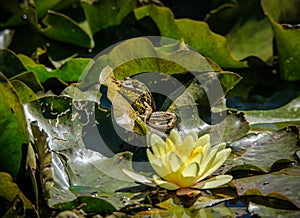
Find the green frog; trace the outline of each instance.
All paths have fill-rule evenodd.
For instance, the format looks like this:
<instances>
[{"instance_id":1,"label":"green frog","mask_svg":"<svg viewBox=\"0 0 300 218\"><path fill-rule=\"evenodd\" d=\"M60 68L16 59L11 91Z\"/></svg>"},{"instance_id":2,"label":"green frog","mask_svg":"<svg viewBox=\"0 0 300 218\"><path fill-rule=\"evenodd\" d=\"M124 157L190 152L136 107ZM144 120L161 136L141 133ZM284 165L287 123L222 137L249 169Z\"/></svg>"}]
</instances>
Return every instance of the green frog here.
<instances>
[{"instance_id":1,"label":"green frog","mask_svg":"<svg viewBox=\"0 0 300 218\"><path fill-rule=\"evenodd\" d=\"M174 113L162 111L155 111L156 109L155 103L150 91L145 84L135 79L131 79L130 77L126 77L125 80L118 80L112 77L112 82L116 84L119 88L119 93L130 103L132 107L137 113L140 118L147 124L151 127L158 130L168 133L172 129L175 127L177 119L176 115Z\"/></svg>"}]
</instances>

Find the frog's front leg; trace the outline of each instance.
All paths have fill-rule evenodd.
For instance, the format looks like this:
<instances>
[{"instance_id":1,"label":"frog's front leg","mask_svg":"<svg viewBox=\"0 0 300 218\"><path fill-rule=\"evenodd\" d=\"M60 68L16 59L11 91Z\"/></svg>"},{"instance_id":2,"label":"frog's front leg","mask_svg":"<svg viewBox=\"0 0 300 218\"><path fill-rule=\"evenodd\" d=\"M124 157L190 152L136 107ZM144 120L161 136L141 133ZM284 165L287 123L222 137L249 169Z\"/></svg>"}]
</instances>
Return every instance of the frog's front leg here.
<instances>
[{"instance_id":1,"label":"frog's front leg","mask_svg":"<svg viewBox=\"0 0 300 218\"><path fill-rule=\"evenodd\" d=\"M149 105L146 101L143 103L145 107L145 112L143 116L144 122L146 123L149 118L150 118L153 111L153 107L152 109L151 105Z\"/></svg>"}]
</instances>

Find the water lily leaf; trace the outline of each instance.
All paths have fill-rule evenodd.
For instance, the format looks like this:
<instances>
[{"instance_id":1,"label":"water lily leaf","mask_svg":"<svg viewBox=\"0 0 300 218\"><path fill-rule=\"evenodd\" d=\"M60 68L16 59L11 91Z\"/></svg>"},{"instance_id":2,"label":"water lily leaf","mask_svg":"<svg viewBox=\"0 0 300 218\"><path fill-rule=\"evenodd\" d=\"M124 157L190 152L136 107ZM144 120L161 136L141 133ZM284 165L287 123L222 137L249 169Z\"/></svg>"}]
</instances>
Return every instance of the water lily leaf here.
<instances>
[{"instance_id":1,"label":"water lily leaf","mask_svg":"<svg viewBox=\"0 0 300 218\"><path fill-rule=\"evenodd\" d=\"M12 77L26 71L26 69L22 63L15 54L11 51L7 49L0 49L0 71L8 78Z\"/></svg>"},{"instance_id":2,"label":"water lily leaf","mask_svg":"<svg viewBox=\"0 0 300 218\"><path fill-rule=\"evenodd\" d=\"M104 29L108 27L119 25L122 21L136 6L136 1L132 0L112 1L103 1L83 0L85 1L81 1L81 6L82 6L88 23L92 33L94 34L100 30Z\"/></svg>"},{"instance_id":3,"label":"water lily leaf","mask_svg":"<svg viewBox=\"0 0 300 218\"><path fill-rule=\"evenodd\" d=\"M297 73L297 69L299 69L300 47L299 39L300 37L300 33L299 29L293 27L294 24L299 24L299 15L300 1L294 1L290 3L277 0L271 3L268 1L265 0L261 1L262 7L270 22L272 26L275 38L276 48L278 55L279 68L281 76L283 79L291 81L299 80L300 78L299 74Z\"/></svg>"},{"instance_id":4,"label":"water lily leaf","mask_svg":"<svg viewBox=\"0 0 300 218\"><path fill-rule=\"evenodd\" d=\"M298 135L297 131L293 128L289 130L284 129L273 133L264 132L256 134L250 134L239 140L231 144L232 148L241 152L236 155L231 156L226 162L227 166L226 167L227 169L232 168L231 171L238 170L247 170L246 168L261 172L269 172L274 164L279 161L283 161L290 162L294 161L294 154L296 150L297 146L298 139ZM252 165L247 167L246 165Z\"/></svg>"},{"instance_id":5,"label":"water lily leaf","mask_svg":"<svg viewBox=\"0 0 300 218\"><path fill-rule=\"evenodd\" d=\"M73 82L77 81L81 78L85 68L92 60L88 58L75 58L68 61L63 65L59 68L52 70L47 69L45 65L37 64L33 62L27 57L21 56L20 58L23 63L25 66L27 71L29 71L33 72L41 83L45 82L47 79L52 78L54 77L62 80L66 82Z\"/></svg>"},{"instance_id":6,"label":"water lily leaf","mask_svg":"<svg viewBox=\"0 0 300 218\"><path fill-rule=\"evenodd\" d=\"M300 96L299 96L293 100L289 103L279 108L272 110L259 110L243 111L245 114L247 120L253 128L258 128L261 126L267 128L273 128L277 129L281 127L281 128L292 124L295 123L299 123L300 119Z\"/></svg>"},{"instance_id":7,"label":"water lily leaf","mask_svg":"<svg viewBox=\"0 0 300 218\"><path fill-rule=\"evenodd\" d=\"M238 1L238 8L236 9L238 14L238 19L235 20L235 25L231 28L230 32L226 34L229 46L233 56L240 60L250 56L255 56L260 58L264 61L266 61L272 57L273 53L272 45L273 35L272 28L267 18L264 14L262 10L260 5L260 1L256 0L254 1Z\"/></svg>"},{"instance_id":8,"label":"water lily leaf","mask_svg":"<svg viewBox=\"0 0 300 218\"><path fill-rule=\"evenodd\" d=\"M27 85L22 82L18 80L12 80L11 83L14 88L16 91L22 103L26 103L37 99L38 97Z\"/></svg>"},{"instance_id":9,"label":"water lily leaf","mask_svg":"<svg viewBox=\"0 0 300 218\"><path fill-rule=\"evenodd\" d=\"M33 72L23 72L25 73L21 73L9 79L12 81L12 80L16 80L22 82L35 93L40 92L38 91L42 92L44 91L43 87L40 82L36 76Z\"/></svg>"},{"instance_id":10,"label":"water lily leaf","mask_svg":"<svg viewBox=\"0 0 300 218\"><path fill-rule=\"evenodd\" d=\"M280 209L269 207L259 204L251 202L250 202L248 206L248 211L253 214L254 214L260 217L276 217L283 216L289 218L297 217L300 215L300 211L298 210L292 210Z\"/></svg>"},{"instance_id":11,"label":"water lily leaf","mask_svg":"<svg viewBox=\"0 0 300 218\"><path fill-rule=\"evenodd\" d=\"M62 204L55 205L54 209L65 210L71 210L75 208L80 207L83 211L92 213L109 214L116 211L117 209L110 203L106 200L106 196L103 196L103 199L97 197L91 196L81 196L72 201L66 202Z\"/></svg>"},{"instance_id":12,"label":"water lily leaf","mask_svg":"<svg viewBox=\"0 0 300 218\"><path fill-rule=\"evenodd\" d=\"M167 37L173 38L178 40L183 39L185 43L191 46L205 56L210 58L224 68L230 68L245 67L248 65L244 62L240 62L234 59L231 55L228 49L226 39L220 35L215 34L210 31L208 25L204 22L197 21L186 19L174 19L173 15L170 9L164 7L160 7L153 5L149 5L135 9L134 12L136 19L139 20L147 16L151 17L158 27L162 36Z\"/></svg>"},{"instance_id":13,"label":"water lily leaf","mask_svg":"<svg viewBox=\"0 0 300 218\"><path fill-rule=\"evenodd\" d=\"M93 47L94 42L88 30L86 30L84 26L78 23L66 15L61 13L55 12L57 11L48 10L44 18L39 22L39 16L38 12L34 6L31 2L26 2L22 4L17 3L18 11L14 13L20 17L29 22L30 25L38 32L45 36L58 41L63 42L69 43L75 45L87 48Z\"/></svg>"},{"instance_id":14,"label":"water lily leaf","mask_svg":"<svg viewBox=\"0 0 300 218\"><path fill-rule=\"evenodd\" d=\"M35 6L38 13L39 17L40 18L44 17L47 13L48 10L61 10L67 7L73 5L71 4L75 4L79 1L75 0L56 0L49 2L50 1L36 0L35 2Z\"/></svg>"},{"instance_id":15,"label":"water lily leaf","mask_svg":"<svg viewBox=\"0 0 300 218\"><path fill-rule=\"evenodd\" d=\"M18 174L23 154L22 150L24 149L21 147L28 143L29 137L27 132L26 123L22 106L19 98L13 87L3 74L0 73L0 88L1 92L0 97L0 111L2 115L0 126L1 126L0 145L2 149L0 156L1 161L0 166L1 171L4 171L10 173L15 180Z\"/></svg>"},{"instance_id":16,"label":"water lily leaf","mask_svg":"<svg viewBox=\"0 0 300 218\"><path fill-rule=\"evenodd\" d=\"M80 25L70 18L63 14L53 11L49 10L47 14L43 20L42 21L46 28L42 28L37 25L37 23L32 24L39 28L39 31L46 36L53 39L64 42L69 43L87 48L93 47L93 43L92 39L89 35Z\"/></svg>"},{"instance_id":17,"label":"water lily leaf","mask_svg":"<svg viewBox=\"0 0 300 218\"><path fill-rule=\"evenodd\" d=\"M287 201L289 201L300 209L300 203L299 198L300 194L299 190L300 172L299 167L295 166L297 167L282 170L278 172L271 173L264 175L255 176L238 179L232 181L235 185L237 189L238 195L259 195L278 198Z\"/></svg>"},{"instance_id":18,"label":"water lily leaf","mask_svg":"<svg viewBox=\"0 0 300 218\"><path fill-rule=\"evenodd\" d=\"M24 207L28 209L32 209L33 208L32 204L26 197L19 188L13 181L12 177L7 173L3 172L0 172L0 178L1 176L0 185L0 196L6 199L11 202L13 202L15 198L19 196L23 203L24 203Z\"/></svg>"},{"instance_id":19,"label":"water lily leaf","mask_svg":"<svg viewBox=\"0 0 300 218\"><path fill-rule=\"evenodd\" d=\"M29 122L36 122L32 127L34 142L40 161L40 170L44 192L49 206L53 208L64 209L73 209L81 203L86 201L88 211L105 213L114 211L129 203L132 196L125 192L114 193L119 190L137 185L122 173L122 169L131 169L132 157L132 153L121 153L109 159L101 153L86 148L83 135L88 133L84 129L80 119L72 119L76 111L72 111L75 103L70 98L63 96L54 96L41 98L25 105L26 113ZM96 145L100 148L104 142L99 141ZM123 202L123 198L129 199ZM105 206L99 208L99 204ZM91 119L90 123L96 121Z\"/></svg>"},{"instance_id":20,"label":"water lily leaf","mask_svg":"<svg viewBox=\"0 0 300 218\"><path fill-rule=\"evenodd\" d=\"M226 117L219 126L225 126L225 130L224 130L217 128L212 128L211 132L212 136L223 134L222 141L223 142L230 143L234 142L243 137L247 134L250 129L249 123L247 121L243 113L234 111L228 111Z\"/></svg>"},{"instance_id":21,"label":"water lily leaf","mask_svg":"<svg viewBox=\"0 0 300 218\"><path fill-rule=\"evenodd\" d=\"M223 35L226 35L232 28L235 24L238 18L239 14L238 5L236 1L232 1L234 2L230 2L223 4L222 4L216 8L210 11L208 15L206 16L205 20L208 24L211 30L216 33Z\"/></svg>"}]
</instances>

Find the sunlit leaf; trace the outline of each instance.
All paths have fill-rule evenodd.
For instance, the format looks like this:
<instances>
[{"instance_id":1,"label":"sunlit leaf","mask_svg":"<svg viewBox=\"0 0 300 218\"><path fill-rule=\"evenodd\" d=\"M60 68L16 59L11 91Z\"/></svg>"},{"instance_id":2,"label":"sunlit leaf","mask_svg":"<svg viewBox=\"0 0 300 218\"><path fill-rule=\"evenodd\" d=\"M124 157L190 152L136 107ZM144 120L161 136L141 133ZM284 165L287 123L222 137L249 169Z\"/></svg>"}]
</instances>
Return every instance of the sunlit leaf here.
<instances>
[{"instance_id":1,"label":"sunlit leaf","mask_svg":"<svg viewBox=\"0 0 300 218\"><path fill-rule=\"evenodd\" d=\"M0 73L0 111L2 115L0 124L1 128L0 140L0 144L2 151L0 154L0 160L1 158L0 167L1 171L9 172L15 180L17 177L21 163L22 158L24 153L23 148L28 142L29 137L27 131L25 119L23 109L19 98L13 87L10 82L6 79L4 75Z\"/></svg>"},{"instance_id":2,"label":"sunlit leaf","mask_svg":"<svg viewBox=\"0 0 300 218\"><path fill-rule=\"evenodd\" d=\"M220 65L221 67L228 68L245 67L248 65L246 63L235 60L231 55L228 49L226 39L220 35L218 35L210 31L208 25L203 22L186 19L174 19L173 15L170 9L164 7L160 7L153 5L141 7L134 10L135 15L138 20L148 16L152 18L158 27L160 31L162 36L167 37L174 38L179 40L183 39L185 43L191 46L205 56L210 58Z\"/></svg>"},{"instance_id":3,"label":"sunlit leaf","mask_svg":"<svg viewBox=\"0 0 300 218\"><path fill-rule=\"evenodd\" d=\"M267 16L272 26L275 38L276 49L278 57L279 67L281 77L286 80L293 81L300 79L299 73L297 73L300 66L298 61L300 57L300 45L299 41L300 37L300 30L292 26L299 23L299 15L300 1L296 0L291 2L284 2L280 0L276 0L271 2L266 0L262 0L261 2L263 10ZM282 25L287 25L287 28L286 28ZM289 25L291 26L289 29Z\"/></svg>"},{"instance_id":4,"label":"sunlit leaf","mask_svg":"<svg viewBox=\"0 0 300 218\"><path fill-rule=\"evenodd\" d=\"M235 24L232 28L230 32L226 34L229 46L233 56L240 60L247 57L251 56L255 56L260 58L264 61L268 61L272 57L273 53L272 42L273 38L273 34L271 26L264 14L262 10L260 5L260 1L257 0L253 1L247 1L240 0L238 3L238 9L239 17L235 20Z\"/></svg>"}]
</instances>

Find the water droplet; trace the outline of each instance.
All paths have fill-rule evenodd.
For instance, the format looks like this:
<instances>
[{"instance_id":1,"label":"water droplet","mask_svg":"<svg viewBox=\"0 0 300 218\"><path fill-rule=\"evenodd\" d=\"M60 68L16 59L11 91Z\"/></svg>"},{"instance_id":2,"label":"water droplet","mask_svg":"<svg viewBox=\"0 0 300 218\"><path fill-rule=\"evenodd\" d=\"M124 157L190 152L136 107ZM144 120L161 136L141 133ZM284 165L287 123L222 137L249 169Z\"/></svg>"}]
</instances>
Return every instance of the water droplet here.
<instances>
[{"instance_id":1,"label":"water droplet","mask_svg":"<svg viewBox=\"0 0 300 218\"><path fill-rule=\"evenodd\" d=\"M88 53L92 53L93 49L91 48L89 48L88 51Z\"/></svg>"},{"instance_id":2,"label":"water droplet","mask_svg":"<svg viewBox=\"0 0 300 218\"><path fill-rule=\"evenodd\" d=\"M24 14L20 17L24 20L28 20L26 19L28 18L26 14Z\"/></svg>"}]
</instances>

